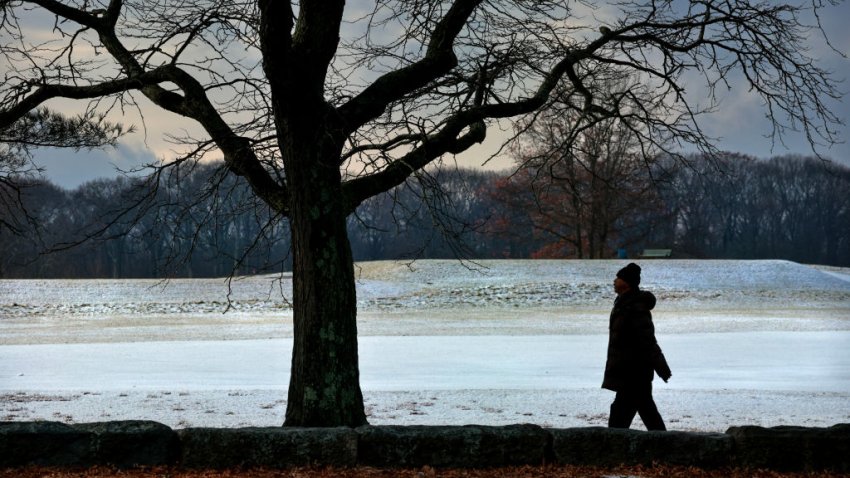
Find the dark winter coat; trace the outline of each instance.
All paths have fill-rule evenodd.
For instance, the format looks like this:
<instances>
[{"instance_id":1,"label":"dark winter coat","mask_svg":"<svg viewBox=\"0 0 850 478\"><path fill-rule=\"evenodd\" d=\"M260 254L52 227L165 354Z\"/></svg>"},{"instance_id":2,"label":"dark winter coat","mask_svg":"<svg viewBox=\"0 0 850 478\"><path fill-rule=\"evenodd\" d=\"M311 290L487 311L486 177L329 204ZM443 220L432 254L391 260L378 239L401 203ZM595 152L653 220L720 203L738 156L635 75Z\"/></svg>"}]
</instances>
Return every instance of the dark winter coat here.
<instances>
[{"instance_id":1,"label":"dark winter coat","mask_svg":"<svg viewBox=\"0 0 850 478\"><path fill-rule=\"evenodd\" d=\"M602 387L614 391L619 391L626 387L652 382L655 371L665 381L670 378L671 372L664 356L655 338L651 312L656 303L656 298L650 291L634 290L626 293L616 299L609 321L609 342L607 352L607 359Z\"/></svg>"}]
</instances>

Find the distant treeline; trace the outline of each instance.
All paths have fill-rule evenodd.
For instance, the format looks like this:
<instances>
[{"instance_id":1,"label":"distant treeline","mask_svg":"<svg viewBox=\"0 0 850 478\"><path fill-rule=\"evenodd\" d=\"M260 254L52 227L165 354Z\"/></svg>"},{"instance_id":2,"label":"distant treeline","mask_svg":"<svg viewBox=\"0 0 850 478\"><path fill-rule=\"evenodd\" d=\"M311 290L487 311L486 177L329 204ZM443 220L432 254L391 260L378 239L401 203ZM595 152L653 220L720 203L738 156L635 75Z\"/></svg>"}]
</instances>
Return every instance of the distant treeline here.
<instances>
[{"instance_id":1,"label":"distant treeline","mask_svg":"<svg viewBox=\"0 0 850 478\"><path fill-rule=\"evenodd\" d=\"M45 182L23 183L20 192L21 210L2 209L0 224L16 224L17 228L0 227L0 278L26 278L210 277L287 270L291 267L288 223L258 202L245 183L218 164L200 164L144 180L124 177L90 182L70 191ZM603 257L616 257L620 249L635 257L645 248L672 248L675 257L753 259L774 258L850 267L850 169L813 158L785 157L761 160L728 153L721 158L689 157L687 162L656 161L644 176L655 192L630 216L630 226L611 229L604 237ZM571 229L585 226L560 220L558 230L539 224L533 208L513 191L515 174L449 169L423 174L389 193L365 201L349 219L350 240L355 260L450 258L596 257L581 254L582 247L562 241ZM588 201L573 201L575 207L595 207Z\"/></svg>"}]
</instances>

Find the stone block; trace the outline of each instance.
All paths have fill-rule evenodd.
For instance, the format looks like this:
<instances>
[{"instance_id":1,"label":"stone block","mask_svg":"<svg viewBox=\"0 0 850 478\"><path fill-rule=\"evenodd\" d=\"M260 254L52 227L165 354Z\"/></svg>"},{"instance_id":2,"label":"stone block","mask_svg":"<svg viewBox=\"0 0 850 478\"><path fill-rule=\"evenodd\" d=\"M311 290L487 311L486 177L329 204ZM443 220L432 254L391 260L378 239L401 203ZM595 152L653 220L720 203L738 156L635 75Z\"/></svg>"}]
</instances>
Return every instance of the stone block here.
<instances>
[{"instance_id":1,"label":"stone block","mask_svg":"<svg viewBox=\"0 0 850 478\"><path fill-rule=\"evenodd\" d=\"M736 460L734 465L753 468L763 468L780 471L811 471L832 470L842 472L850 472L850 424L840 424L826 428L810 428L794 426L781 426L769 428L754 426L731 427L726 433L732 437Z\"/></svg>"},{"instance_id":2,"label":"stone block","mask_svg":"<svg viewBox=\"0 0 850 478\"><path fill-rule=\"evenodd\" d=\"M613 466L632 463L632 436L637 432L632 430L614 429L599 427L551 429L553 457L556 463L574 465Z\"/></svg>"},{"instance_id":3,"label":"stone block","mask_svg":"<svg viewBox=\"0 0 850 478\"><path fill-rule=\"evenodd\" d=\"M95 460L94 434L86 431L76 429L62 422L0 422L0 467L15 467L32 465L49 466L90 466Z\"/></svg>"},{"instance_id":4,"label":"stone block","mask_svg":"<svg viewBox=\"0 0 850 478\"><path fill-rule=\"evenodd\" d=\"M713 468L728 466L732 463L732 439L724 434L680 432L676 431L662 432L647 432L636 430L614 429L599 427L558 429L549 430L553 437L553 454L555 462L565 464L603 466L632 465L649 465L656 463Z\"/></svg>"},{"instance_id":5,"label":"stone block","mask_svg":"<svg viewBox=\"0 0 850 478\"><path fill-rule=\"evenodd\" d=\"M95 459L98 464L106 464L118 467L151 466L171 465L176 463L180 452L180 445L178 436L175 431L163 424L151 421L114 421L109 422L82 424L73 426L78 430L94 434L94 441Z\"/></svg>"},{"instance_id":6,"label":"stone block","mask_svg":"<svg viewBox=\"0 0 850 478\"><path fill-rule=\"evenodd\" d=\"M717 433L700 433L676 431L661 432L653 431L651 432L638 432L632 436L633 442L630 450L635 464L646 464L659 463L672 465L691 466L706 469L728 467L733 463L733 441L728 435Z\"/></svg>"},{"instance_id":7,"label":"stone block","mask_svg":"<svg viewBox=\"0 0 850 478\"><path fill-rule=\"evenodd\" d=\"M550 437L546 431L536 425L514 425L502 427L469 425L465 426L370 426L358 428L359 440L358 464L379 467L419 467L423 466L442 467L480 468L503 466L536 465L544 464Z\"/></svg>"},{"instance_id":8,"label":"stone block","mask_svg":"<svg viewBox=\"0 0 850 478\"><path fill-rule=\"evenodd\" d=\"M269 427L267 428L242 428L234 429L194 428L184 429L177 432L182 444L181 465L190 468L205 468L218 469L238 467L257 467L280 468L314 465L342 467L355 466L357 456L357 435L351 428L301 428Z\"/></svg>"}]
</instances>

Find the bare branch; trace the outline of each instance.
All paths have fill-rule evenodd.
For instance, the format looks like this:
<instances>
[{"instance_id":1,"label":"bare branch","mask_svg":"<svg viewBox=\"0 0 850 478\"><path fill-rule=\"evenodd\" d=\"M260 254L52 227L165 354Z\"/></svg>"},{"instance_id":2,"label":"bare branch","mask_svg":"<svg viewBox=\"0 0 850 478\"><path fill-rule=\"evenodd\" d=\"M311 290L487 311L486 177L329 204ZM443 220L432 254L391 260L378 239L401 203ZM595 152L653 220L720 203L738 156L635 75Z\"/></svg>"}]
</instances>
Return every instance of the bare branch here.
<instances>
[{"instance_id":1,"label":"bare branch","mask_svg":"<svg viewBox=\"0 0 850 478\"><path fill-rule=\"evenodd\" d=\"M453 51L456 38L482 0L457 0L434 28L424 57L409 65L381 76L361 93L338 109L348 130L349 134L384 112L387 105L424 86L430 82L446 74L457 65L457 59Z\"/></svg>"}]
</instances>

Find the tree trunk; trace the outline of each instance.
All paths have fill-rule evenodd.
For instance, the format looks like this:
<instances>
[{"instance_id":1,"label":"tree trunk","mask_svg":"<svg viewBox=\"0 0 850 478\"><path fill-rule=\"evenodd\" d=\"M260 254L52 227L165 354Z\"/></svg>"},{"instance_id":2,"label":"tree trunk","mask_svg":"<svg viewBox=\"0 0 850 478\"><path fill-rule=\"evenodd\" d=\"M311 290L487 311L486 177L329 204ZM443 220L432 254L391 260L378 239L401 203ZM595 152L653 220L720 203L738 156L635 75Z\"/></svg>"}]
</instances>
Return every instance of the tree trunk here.
<instances>
[{"instance_id":1,"label":"tree trunk","mask_svg":"<svg viewBox=\"0 0 850 478\"><path fill-rule=\"evenodd\" d=\"M294 259L293 283L294 319L294 345L285 426L359 426L367 423L360 386L356 318L356 295L352 255L346 228L346 215L342 200L340 174L335 161L305 161L305 155L297 159L293 158L287 171L291 192L291 231ZM306 153L307 157L321 154L320 147Z\"/></svg>"}]
</instances>

